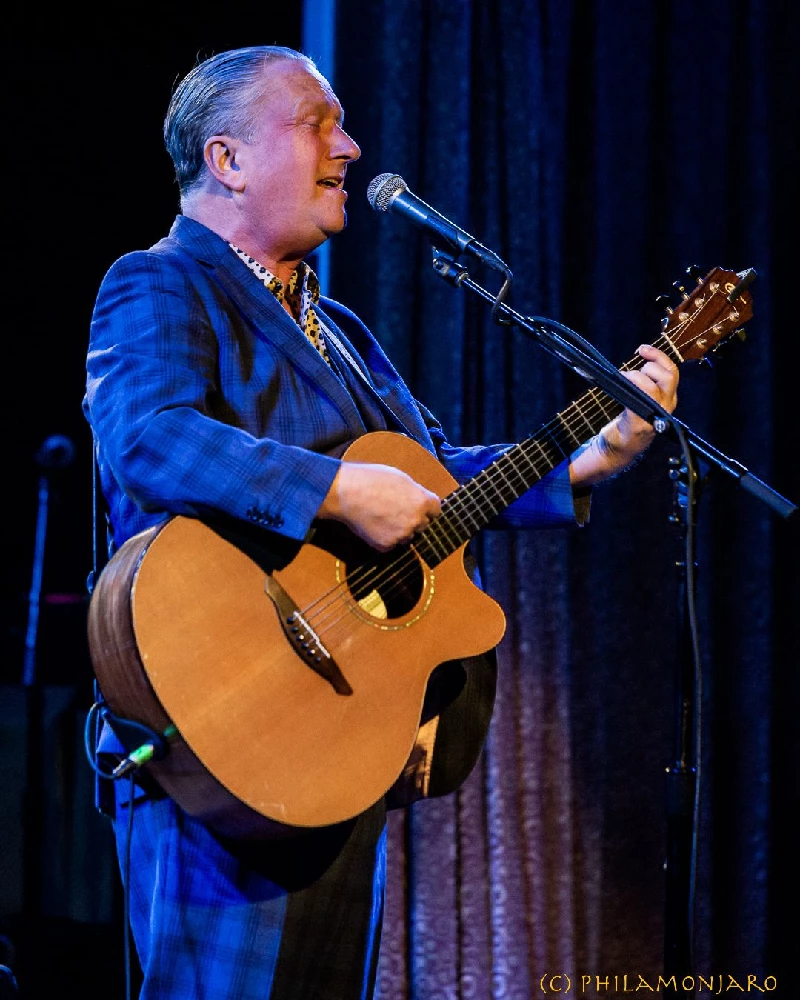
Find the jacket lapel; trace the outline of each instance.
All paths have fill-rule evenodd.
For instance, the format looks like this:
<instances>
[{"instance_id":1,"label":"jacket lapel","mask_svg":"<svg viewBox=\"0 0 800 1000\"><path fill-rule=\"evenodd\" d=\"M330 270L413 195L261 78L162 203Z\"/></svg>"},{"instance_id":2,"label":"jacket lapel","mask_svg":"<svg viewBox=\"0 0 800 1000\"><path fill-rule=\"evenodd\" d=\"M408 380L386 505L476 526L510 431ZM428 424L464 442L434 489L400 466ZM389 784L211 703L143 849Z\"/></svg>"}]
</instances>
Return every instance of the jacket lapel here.
<instances>
[{"instance_id":1,"label":"jacket lapel","mask_svg":"<svg viewBox=\"0 0 800 1000\"><path fill-rule=\"evenodd\" d=\"M289 364L300 370L316 385L319 392L326 394L339 409L353 433L354 438L364 433L366 429L358 408L346 386L314 348L268 289L253 277L234 255L226 241L198 222L179 215L169 234L184 250L213 272L214 278L237 309L251 325L256 335L280 350Z\"/></svg>"}]
</instances>

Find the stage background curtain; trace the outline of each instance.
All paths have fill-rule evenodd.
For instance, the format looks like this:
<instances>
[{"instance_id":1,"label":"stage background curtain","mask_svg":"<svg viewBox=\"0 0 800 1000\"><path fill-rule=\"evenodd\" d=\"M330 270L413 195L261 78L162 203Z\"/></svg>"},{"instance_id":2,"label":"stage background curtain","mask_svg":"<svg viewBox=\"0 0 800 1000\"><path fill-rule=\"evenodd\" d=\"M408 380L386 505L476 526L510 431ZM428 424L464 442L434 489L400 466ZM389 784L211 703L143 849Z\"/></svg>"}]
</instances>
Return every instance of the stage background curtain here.
<instances>
[{"instance_id":1,"label":"stage background curtain","mask_svg":"<svg viewBox=\"0 0 800 1000\"><path fill-rule=\"evenodd\" d=\"M662 292L678 305L687 265L757 271L746 341L732 340L706 365L684 364L678 415L692 430L795 503L800 498L792 336L796 327L793 266L797 202L798 7L756 0L729 3L577 3L560 0L380 0L371 4L338 0L334 84L364 156L348 173L350 223L331 247L331 292L362 313L421 400L436 412L453 442L518 441L587 389L584 381L519 331L492 323L490 306L434 273L430 244L406 219L367 208L366 185L381 172L399 173L414 192L504 257L515 274L509 303L522 314L555 318L585 336L618 366L660 333ZM467 783L452 797L422 803L392 817L388 907L380 969L380 1000L539 996L542 976L571 976L574 995L611 995L671 970L665 955L676 943L664 910L673 893L663 865L676 840L668 833L665 769L696 761L693 742L679 741L679 699L701 708L693 973L715 984L778 976L778 996L791 997L791 942L796 935L798 762L797 525L739 486L739 478L701 463L697 519L697 620L702 690L678 684L687 666L680 587L683 536L669 461L680 453L672 435L658 439L636 468L594 490L590 526L572 531L484 532L477 545L486 588L507 612L496 709L486 750ZM499 276L471 263L470 276L497 293Z\"/></svg>"}]
</instances>

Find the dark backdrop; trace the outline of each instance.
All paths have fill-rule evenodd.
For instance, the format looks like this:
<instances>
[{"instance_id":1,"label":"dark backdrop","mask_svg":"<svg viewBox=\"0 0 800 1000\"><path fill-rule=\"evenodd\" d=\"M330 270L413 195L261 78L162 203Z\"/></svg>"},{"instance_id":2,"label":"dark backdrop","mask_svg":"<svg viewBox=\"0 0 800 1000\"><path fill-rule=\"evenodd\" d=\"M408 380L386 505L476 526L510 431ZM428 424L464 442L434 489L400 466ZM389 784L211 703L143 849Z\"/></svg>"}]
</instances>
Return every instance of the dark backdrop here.
<instances>
[{"instance_id":1,"label":"dark backdrop","mask_svg":"<svg viewBox=\"0 0 800 1000\"><path fill-rule=\"evenodd\" d=\"M0 962L13 965L25 997L44 1000L71 988L86 997L124 997L121 901L109 827L93 808L93 779L83 751L83 725L91 700L91 674L85 637L86 579L92 567L92 476L90 436L81 413L88 325L98 284L115 257L133 248L149 246L167 231L179 205L171 165L161 140L161 124L174 81L190 69L197 56L255 42L300 45L302 5L264 11L263 23L237 31L218 27L209 14L116 10L111 20L89 11L18 14L2 48L3 118L19 144L20 161L7 162L5 328L9 359L5 379L3 589L0 611L0 780ZM73 464L49 477L49 513L45 538L34 691L22 689L40 486L39 447L53 435L65 435L76 447ZM34 802L26 812L26 793Z\"/></svg>"},{"instance_id":2,"label":"dark backdrop","mask_svg":"<svg viewBox=\"0 0 800 1000\"><path fill-rule=\"evenodd\" d=\"M583 390L576 377L519 333L493 326L487 307L434 275L427 240L402 218L364 212L366 186L379 172L401 173L413 191L502 255L516 273L511 301L522 313L552 316L584 334L616 364L658 333L657 296L687 282L684 267L758 270L748 336L715 355L712 367L684 365L679 414L695 431L797 504L800 454L792 348L798 194L798 12L795 4L763 1L617 3L552 0L357 3L339 0L336 86L365 155L348 176L351 225L332 250L335 293L357 304L423 400L437 411L454 441L519 440ZM508 613L497 708L486 753L467 786L447 802L423 804L394 822L390 932L384 948L383 985L386 996L533 996L546 972L593 976L589 996L603 995L595 976L658 977L665 947L665 769L676 761L677 675L683 663L676 564L681 557L668 465L675 443L660 440L635 470L595 491L591 526L577 533L485 534L480 546L485 582ZM702 762L697 860L695 973L779 978L778 996L792 998L799 873L792 816L798 802L798 530L719 472L706 477L698 511L698 634L703 691L687 691L702 708ZM497 280L472 266L472 274L496 290Z\"/></svg>"},{"instance_id":3,"label":"dark backdrop","mask_svg":"<svg viewBox=\"0 0 800 1000\"><path fill-rule=\"evenodd\" d=\"M412 189L503 255L515 271L512 305L573 325L618 364L657 334L661 311L653 303L688 266L758 269L748 340L721 352L712 369L685 366L679 415L702 435L796 503L800 495L793 351L797 152L798 14L793 4L757 0L730 3L382 2L366 5L339 0L334 83L365 156L350 174L349 230L331 247L331 290L367 318L421 398L437 411L454 441L518 440L584 390L582 382L520 335L491 325L486 308L432 274L427 242L402 219L376 216L365 203L366 185L380 171L400 172ZM668 442L659 442L635 470L596 491L591 527L570 536L487 534L478 546L487 585L508 613L497 710L486 755L460 794L393 819L388 928L380 975L382 997L531 996L543 973L657 975L663 946L664 767L672 762L679 625ZM80 407L87 328L94 294L105 269L121 252L153 243L168 227L178 203L159 127L172 84L200 53L255 41L299 43L299 11L234 35L159 22L151 44L124 49L117 36L91 48L56 42L4 46L7 143L7 343L13 345L7 379L2 688L3 809L0 930L8 933L32 995L47 995L67 978L99 996L99 981L121 983L119 905L107 831L94 814L81 740L91 681L84 637L84 582L91 565L91 464ZM704 722L698 897L698 972L779 977L781 998L791 998L798 881L794 816L798 805L797 684L798 531L722 475L710 476L702 493L698 552ZM52 434L66 434L77 447L74 464L52 477L37 666L44 704L21 689L39 487L36 449ZM44 785L45 816L29 817L26 854L24 792Z\"/></svg>"}]
</instances>

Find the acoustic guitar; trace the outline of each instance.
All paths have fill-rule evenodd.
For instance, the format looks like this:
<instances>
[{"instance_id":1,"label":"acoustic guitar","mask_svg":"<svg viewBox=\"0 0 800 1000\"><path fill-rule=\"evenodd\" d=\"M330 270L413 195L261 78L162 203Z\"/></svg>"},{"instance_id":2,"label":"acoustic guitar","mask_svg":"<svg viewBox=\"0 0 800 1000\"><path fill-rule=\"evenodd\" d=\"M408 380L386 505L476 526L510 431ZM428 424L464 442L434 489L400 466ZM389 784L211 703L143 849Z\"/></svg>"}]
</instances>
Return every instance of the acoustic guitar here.
<instances>
[{"instance_id":1,"label":"acoustic guitar","mask_svg":"<svg viewBox=\"0 0 800 1000\"><path fill-rule=\"evenodd\" d=\"M100 688L113 713L160 731L176 732L165 758L146 764L147 773L184 809L224 835L258 839L348 820L376 802L398 779L414 745L429 677L439 663L483 653L500 643L506 622L500 606L470 581L463 561L467 541L622 411L617 401L593 387L530 437L511 447L469 482L458 485L436 458L413 440L393 432L371 432L350 445L342 460L391 464L443 498L440 515L409 544L380 555L341 526L326 522L281 568L266 572L263 563L205 521L178 515L129 539L104 567L91 598L88 623L90 656ZM657 345L677 361L701 359L753 316L748 284L755 272L737 273L714 268L664 318ZM637 355L621 369L630 371L644 363Z\"/></svg>"}]
</instances>

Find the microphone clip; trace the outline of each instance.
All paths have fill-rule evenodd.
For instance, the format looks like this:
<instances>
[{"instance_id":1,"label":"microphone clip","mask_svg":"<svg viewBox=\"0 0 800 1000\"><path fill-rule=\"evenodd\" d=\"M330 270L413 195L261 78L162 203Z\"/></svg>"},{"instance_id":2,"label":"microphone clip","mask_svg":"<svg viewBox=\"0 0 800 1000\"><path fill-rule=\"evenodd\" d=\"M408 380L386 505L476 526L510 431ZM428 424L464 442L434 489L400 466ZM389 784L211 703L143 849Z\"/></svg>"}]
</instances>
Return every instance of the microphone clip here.
<instances>
[{"instance_id":1,"label":"microphone clip","mask_svg":"<svg viewBox=\"0 0 800 1000\"><path fill-rule=\"evenodd\" d=\"M468 269L464 264L459 262L458 257L454 254L434 246L432 250L432 264L434 271L452 285L458 287L463 280L468 277Z\"/></svg>"}]
</instances>

